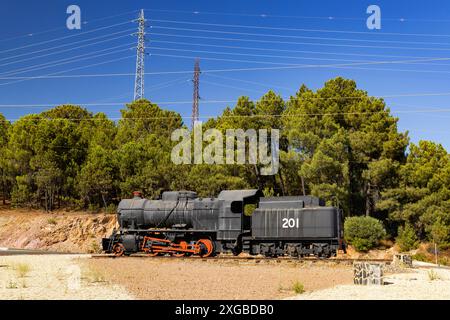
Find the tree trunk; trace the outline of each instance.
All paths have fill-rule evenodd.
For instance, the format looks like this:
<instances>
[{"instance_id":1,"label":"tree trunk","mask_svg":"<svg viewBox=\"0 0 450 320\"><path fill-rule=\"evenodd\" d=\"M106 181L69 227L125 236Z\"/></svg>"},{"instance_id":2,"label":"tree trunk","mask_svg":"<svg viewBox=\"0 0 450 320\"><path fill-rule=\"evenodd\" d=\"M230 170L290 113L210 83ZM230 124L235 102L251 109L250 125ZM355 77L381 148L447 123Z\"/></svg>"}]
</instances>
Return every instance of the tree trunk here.
<instances>
[{"instance_id":1,"label":"tree trunk","mask_svg":"<svg viewBox=\"0 0 450 320\"><path fill-rule=\"evenodd\" d=\"M284 197L286 192L285 191L283 179L282 175L281 170L278 172L280 180L280 185L282 193L282 197L283 195ZM275 180L276 182L276 179Z\"/></svg>"},{"instance_id":2,"label":"tree trunk","mask_svg":"<svg viewBox=\"0 0 450 320\"><path fill-rule=\"evenodd\" d=\"M103 201L105 209L105 213L107 210L107 205L103 192L101 192L101 197Z\"/></svg>"},{"instance_id":3,"label":"tree trunk","mask_svg":"<svg viewBox=\"0 0 450 320\"><path fill-rule=\"evenodd\" d=\"M371 191L371 185L369 181L366 185L365 189L365 205L366 209L365 211L366 216L370 216L371 214L371 203L370 199Z\"/></svg>"},{"instance_id":4,"label":"tree trunk","mask_svg":"<svg viewBox=\"0 0 450 320\"><path fill-rule=\"evenodd\" d=\"M306 196L306 192L305 187L304 178L303 176L299 177L301 178L302 190L303 196Z\"/></svg>"}]
</instances>

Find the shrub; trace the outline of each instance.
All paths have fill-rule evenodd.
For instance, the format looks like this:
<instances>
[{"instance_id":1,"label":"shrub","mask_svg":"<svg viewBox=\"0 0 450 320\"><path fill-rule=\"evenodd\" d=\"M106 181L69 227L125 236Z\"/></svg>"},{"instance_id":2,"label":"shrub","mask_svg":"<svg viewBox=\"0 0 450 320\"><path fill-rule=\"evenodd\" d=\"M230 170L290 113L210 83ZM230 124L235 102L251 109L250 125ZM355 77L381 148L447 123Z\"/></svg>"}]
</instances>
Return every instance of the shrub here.
<instances>
[{"instance_id":1,"label":"shrub","mask_svg":"<svg viewBox=\"0 0 450 320\"><path fill-rule=\"evenodd\" d=\"M304 291L304 285L298 281L296 281L293 285L292 289L293 289L296 294L300 294L304 293L305 289Z\"/></svg>"},{"instance_id":2,"label":"shrub","mask_svg":"<svg viewBox=\"0 0 450 320\"><path fill-rule=\"evenodd\" d=\"M439 248L440 249L444 250L450 247L450 240L449 242L450 234L450 226L445 225L442 221L437 221L432 225L431 229L430 236L432 240L436 243Z\"/></svg>"},{"instance_id":3,"label":"shrub","mask_svg":"<svg viewBox=\"0 0 450 320\"><path fill-rule=\"evenodd\" d=\"M371 217L363 216L365 217L351 217L346 219L344 225L345 238L348 242L354 246L357 251L367 251L377 246L380 240L386 236L386 232L381 221Z\"/></svg>"},{"instance_id":4,"label":"shrub","mask_svg":"<svg viewBox=\"0 0 450 320\"><path fill-rule=\"evenodd\" d=\"M418 248L419 242L416 234L414 229L410 224L406 224L405 227L400 226L398 230L398 236L396 239L396 241L399 246L401 251L406 252L404 251L409 251Z\"/></svg>"},{"instance_id":5,"label":"shrub","mask_svg":"<svg viewBox=\"0 0 450 320\"><path fill-rule=\"evenodd\" d=\"M412 259L417 261L421 261L426 262L428 261L428 259L424 253L420 252L417 253L413 255L412 254Z\"/></svg>"},{"instance_id":6,"label":"shrub","mask_svg":"<svg viewBox=\"0 0 450 320\"><path fill-rule=\"evenodd\" d=\"M54 218L49 218L47 221L48 224L55 225L57 224L57 220Z\"/></svg>"},{"instance_id":7,"label":"shrub","mask_svg":"<svg viewBox=\"0 0 450 320\"><path fill-rule=\"evenodd\" d=\"M117 209L117 206L113 204L109 204L106 209L106 213L109 214L115 214Z\"/></svg>"}]
</instances>

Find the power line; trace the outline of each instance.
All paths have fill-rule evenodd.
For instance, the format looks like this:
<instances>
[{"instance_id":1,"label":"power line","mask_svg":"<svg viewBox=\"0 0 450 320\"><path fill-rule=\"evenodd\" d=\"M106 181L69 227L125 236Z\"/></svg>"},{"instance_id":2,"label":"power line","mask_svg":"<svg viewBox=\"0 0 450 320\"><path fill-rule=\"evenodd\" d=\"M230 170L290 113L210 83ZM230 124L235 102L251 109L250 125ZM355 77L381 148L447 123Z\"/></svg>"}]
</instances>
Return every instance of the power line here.
<instances>
[{"instance_id":1,"label":"power line","mask_svg":"<svg viewBox=\"0 0 450 320\"><path fill-rule=\"evenodd\" d=\"M92 52L72 57L58 60L41 64L31 66L14 70L11 70L5 73L1 73L0 76L9 76L17 74L29 72L43 69L50 68L57 66L95 58L124 51L132 49L133 44L129 43L127 44L121 45L113 47ZM98 54L106 51L110 51L113 49L121 48L125 47L129 47L127 49L117 50L103 54ZM81 57L82 59L77 59ZM87 57L83 58L82 57Z\"/></svg>"},{"instance_id":2,"label":"power line","mask_svg":"<svg viewBox=\"0 0 450 320\"><path fill-rule=\"evenodd\" d=\"M263 83L247 80L240 79L227 77L215 75L216 74L206 74L206 76L211 77L213 77L226 80L237 81L245 83L257 85L265 87L269 86L268 85L267 83ZM296 89L291 88L283 86L273 85L275 84L270 84L270 87L272 87L289 90L295 91Z\"/></svg>"},{"instance_id":3,"label":"power line","mask_svg":"<svg viewBox=\"0 0 450 320\"><path fill-rule=\"evenodd\" d=\"M375 97L346 96L334 97L312 97L302 98L300 99L307 100L368 100L372 98L381 99L391 98L410 97L444 96L450 96L450 92L440 92L438 93L405 93L401 94L379 95ZM108 106L125 105L131 103L124 100L123 102L105 103L67 103L69 102L62 103L40 104L0 104L0 108L12 107L16 108L25 107L52 107L58 105L70 104L72 105L95 106ZM190 99L185 101L156 101L151 103L158 104L191 104L192 102ZM201 100L205 103L236 103L240 100ZM288 101L291 97L283 97L284 101ZM179 79L173 80L173 82L180 80L184 81L184 77ZM400 105L405 107L410 105ZM294 95L292 98L297 99ZM166 83L172 82L171 80Z\"/></svg>"},{"instance_id":4,"label":"power line","mask_svg":"<svg viewBox=\"0 0 450 320\"><path fill-rule=\"evenodd\" d=\"M122 58L114 59L93 64L65 70L58 72L48 74L44 77L53 77L56 75L72 71L93 67L106 64L123 60L135 57L134 55L125 57ZM1 83L0 86L3 86L22 82L27 81L32 79L23 78L16 81L9 82L5 83Z\"/></svg>"},{"instance_id":5,"label":"power line","mask_svg":"<svg viewBox=\"0 0 450 320\"><path fill-rule=\"evenodd\" d=\"M419 47L406 47L384 46L356 45L350 44L336 44L313 42L303 42L281 41L267 40L253 39L233 38L215 37L192 35L186 35L163 33L159 33L151 32L152 35L166 36L170 37L193 38L199 39L218 40L231 41L252 42L263 43L282 44L299 45L322 46L342 47L361 48L389 49L415 50L440 51L450 51L450 48L441 48Z\"/></svg>"},{"instance_id":6,"label":"power line","mask_svg":"<svg viewBox=\"0 0 450 320\"><path fill-rule=\"evenodd\" d=\"M199 25L206 26L210 26L232 28L245 28L250 29L269 30L286 31L305 32L328 33L355 34L360 34L374 36L385 36L383 35L391 36L395 35L406 36L443 37L450 37L450 34L428 34L406 33L379 32L375 33L371 32L354 31L346 30L322 29L293 28L289 27L281 27L259 26L251 25L229 24L208 23L187 21L173 20L164 20L152 19L152 21L158 22L180 24Z\"/></svg>"},{"instance_id":7,"label":"power line","mask_svg":"<svg viewBox=\"0 0 450 320\"><path fill-rule=\"evenodd\" d=\"M263 13L256 14L254 13L229 13L221 12L199 11L168 10L160 9L145 9L148 11L162 12L175 13L184 13L197 15L215 15L243 17L253 17L265 19L268 18L279 18L304 19L308 19L331 20L329 21L338 20L354 20L365 21L367 18L355 17L347 17L325 16L306 16L284 15L279 15ZM450 20L446 19L432 19L410 18L401 17L397 18L388 18L384 17L383 20L389 21L408 22L406 21L427 22L450 22Z\"/></svg>"},{"instance_id":8,"label":"power line","mask_svg":"<svg viewBox=\"0 0 450 320\"><path fill-rule=\"evenodd\" d=\"M287 63L273 62L269 62L253 60L249 60L229 59L221 58L205 57L201 57L201 59L215 61L235 62L244 63L257 64L276 65L287 66L291 66L292 64ZM193 59L196 57L192 56L176 55L166 54L162 54L152 53L151 56L158 56L165 57L180 58Z\"/></svg>"},{"instance_id":9,"label":"power line","mask_svg":"<svg viewBox=\"0 0 450 320\"><path fill-rule=\"evenodd\" d=\"M360 39L340 38L318 37L304 36L292 35L288 35L260 33L250 33L246 32L226 31L216 30L202 29L182 28L172 27L168 27L153 25L152 28L157 29L184 31L202 32L209 33L217 33L224 34L241 35L250 36L269 37L280 38L303 39L323 40L342 41L364 42L377 43L415 44L436 45L450 45L449 43L437 42L410 41L386 40L376 40ZM179 23L183 23L178 21L169 21L167 22ZM205 24L199 23L191 23L196 24L204 25ZM158 21L157 19L152 21Z\"/></svg>"},{"instance_id":10,"label":"power line","mask_svg":"<svg viewBox=\"0 0 450 320\"><path fill-rule=\"evenodd\" d=\"M178 84L182 83L186 83L192 79L188 79L185 77L181 77L183 78L179 78L171 80L166 82L160 83L157 85L149 87L146 87L145 91L149 91L151 92L159 90ZM128 92L115 97L99 100L95 103L105 102L120 98L124 98L133 94L132 92Z\"/></svg>"},{"instance_id":11,"label":"power line","mask_svg":"<svg viewBox=\"0 0 450 320\"><path fill-rule=\"evenodd\" d=\"M102 30L104 30L129 23L133 21L127 21L125 22L119 23L108 26L98 28L88 31L83 31L83 32L70 35L53 39L40 42L20 47L18 47L1 51L0 50L0 54L5 53L16 51L22 49L28 48L44 44L46 44L61 40L67 39L75 37L82 35L84 35Z\"/></svg>"},{"instance_id":12,"label":"power line","mask_svg":"<svg viewBox=\"0 0 450 320\"><path fill-rule=\"evenodd\" d=\"M418 62L450 60L450 58L427 58L429 59L407 60L381 61L377 61L342 64L327 64L323 65L317 64L294 64L285 66L273 67L254 67L222 69L211 69L201 71L204 73L235 72L268 70L283 70L309 68L338 68L359 69L363 69L353 67L351 66L364 65L393 64L405 64ZM23 80L46 79L78 78L110 77L135 76L135 73L110 73L108 74L85 74L73 75L51 76L15 77L0 77L0 80ZM450 71L434 70L419 70L397 69L381 69L371 68L367 70L378 71L413 72L437 73L441 73L445 74L450 73ZM187 74L192 72L190 71L162 71L160 72L146 72L145 75L179 74Z\"/></svg>"},{"instance_id":13,"label":"power line","mask_svg":"<svg viewBox=\"0 0 450 320\"><path fill-rule=\"evenodd\" d=\"M391 61L376 61L340 64L293 64L276 67L263 67L243 68L215 69L203 70L204 73L235 72L269 70L283 70L309 68L338 68L380 71L411 72L440 73L445 74L450 73L450 71L434 70L421 70L399 69L362 68L354 67L352 66L363 65L394 64L401 64L421 62L441 61L450 60L450 58L431 58L426 59ZM0 80L24 80L47 79L79 78L110 77L135 76L135 73L107 73L105 74L90 74L68 75L62 75L56 76L48 75L24 77L0 77ZM146 72L145 75L177 74L186 74L191 72L189 71L162 71L160 72ZM192 59L196 57L177 56L183 58L188 58Z\"/></svg>"},{"instance_id":14,"label":"power line","mask_svg":"<svg viewBox=\"0 0 450 320\"><path fill-rule=\"evenodd\" d=\"M8 57L0 59L0 61L8 60L19 57L31 55L42 52L52 51L51 53L20 60L6 63L0 65L1 66L9 65L14 64L21 62L32 60L39 58L57 54L65 52L79 49L85 47L95 45L101 43L107 42L130 36L131 34L127 34L120 36L111 38L101 41L99 41L81 46L75 46L73 45L91 41L101 39L108 37L112 35L122 34L133 30L135 29L130 29L122 31L113 33L106 35L96 37L79 41L45 49L43 49L18 55ZM70 48L62 51L53 52L53 50L61 48L67 47L70 46Z\"/></svg>"},{"instance_id":15,"label":"power line","mask_svg":"<svg viewBox=\"0 0 450 320\"><path fill-rule=\"evenodd\" d=\"M351 56L372 57L395 58L429 58L422 56L398 55L372 54L365 53L331 52L320 51L300 50L294 50L275 48L269 48L247 47L240 46L218 45L201 43L197 43L176 41L154 40L153 39L152 43L160 43L195 46L206 47L224 48L245 50L272 51L276 52L297 53L303 53L321 55L334 55Z\"/></svg>"},{"instance_id":16,"label":"power line","mask_svg":"<svg viewBox=\"0 0 450 320\"><path fill-rule=\"evenodd\" d=\"M204 81L203 79L202 83L211 84L209 85L217 86L221 87L234 89L239 90L246 92L253 92L261 94L265 94L266 93L260 90L247 89L245 88L228 85L214 82L208 81Z\"/></svg>"},{"instance_id":17,"label":"power line","mask_svg":"<svg viewBox=\"0 0 450 320\"><path fill-rule=\"evenodd\" d=\"M0 42L4 42L23 38L27 38L39 35L50 33L56 31L62 30L66 30L68 28L64 27L57 27L59 28L54 28L36 32L31 32L17 36L5 39L0 39ZM139 10L132 10L134 11L124 12L126 13L117 14L105 17L91 19L91 20L84 21L83 24L87 25L93 22L101 21L118 17L126 15L137 12Z\"/></svg>"},{"instance_id":18,"label":"power line","mask_svg":"<svg viewBox=\"0 0 450 320\"><path fill-rule=\"evenodd\" d=\"M257 57L278 58L282 58L302 60L314 60L337 61L343 61L362 62L365 60L354 60L342 59L322 58L310 57L288 56L273 55L257 54L243 53L227 52L200 50L182 49L174 48L158 47L152 46L151 49L154 50L162 50L173 51L186 52L203 53L223 55L231 55L246 56Z\"/></svg>"},{"instance_id":19,"label":"power line","mask_svg":"<svg viewBox=\"0 0 450 320\"><path fill-rule=\"evenodd\" d=\"M313 116L328 116L351 115L367 115L385 113L389 114L393 111L387 110L381 110L377 111L357 112L335 112L313 113L304 113L282 114L264 114L242 115L222 115L200 116L199 119L222 118L271 118L269 117L278 118L299 118ZM192 119L192 116L173 115L175 116L158 116L152 117L130 118L105 118L107 119L93 118L82 119L76 118L41 118L25 119L31 121L96 121L134 121L151 120L182 119ZM446 113L450 112L450 107L445 109L435 109L400 111L396 111L395 113L409 114L418 113ZM18 119L6 119L2 121L14 122L13 121L23 120L23 117Z\"/></svg>"},{"instance_id":20,"label":"power line","mask_svg":"<svg viewBox=\"0 0 450 320\"><path fill-rule=\"evenodd\" d=\"M201 50L180 49L174 48L158 47L152 46L152 50L160 50L175 51L197 53L202 53L222 55L232 55L256 57L271 58L281 58L303 60L333 61L350 62L371 62L374 60L351 60L347 59L327 58L308 57L296 56L290 56L258 54L243 53L225 52ZM421 63L413 62L413 64L419 65L423 64L424 65L450 65L450 64ZM260 62L253 60L248 62L257 63L264 63L273 64L270 62ZM246 62L248 61L231 60L230 61ZM282 65L287 63L274 63ZM440 58L444 60L448 58L446 58ZM157 55L156 53L152 55Z\"/></svg>"}]
</instances>

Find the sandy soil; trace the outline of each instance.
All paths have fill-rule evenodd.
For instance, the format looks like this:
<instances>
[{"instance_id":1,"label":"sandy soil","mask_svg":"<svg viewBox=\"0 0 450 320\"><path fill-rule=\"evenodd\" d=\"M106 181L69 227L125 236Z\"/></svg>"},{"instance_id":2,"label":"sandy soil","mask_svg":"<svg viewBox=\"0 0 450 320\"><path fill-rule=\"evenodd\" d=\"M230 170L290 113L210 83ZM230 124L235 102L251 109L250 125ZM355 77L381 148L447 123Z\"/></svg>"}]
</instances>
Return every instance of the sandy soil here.
<instances>
[{"instance_id":1,"label":"sandy soil","mask_svg":"<svg viewBox=\"0 0 450 320\"><path fill-rule=\"evenodd\" d=\"M102 274L105 278L123 286L139 299L263 299L279 299L294 295L293 284L298 281L303 284L306 291L318 290L342 284L351 284L353 277L351 266L347 266L322 263L313 264L307 263L302 264L266 263L261 264L237 262L223 262L215 260L200 261L184 260L161 260L149 258L122 258L118 259L101 259L85 260L84 264L93 270Z\"/></svg>"},{"instance_id":2,"label":"sandy soil","mask_svg":"<svg viewBox=\"0 0 450 320\"><path fill-rule=\"evenodd\" d=\"M389 284L382 286L368 286L340 285L335 287L295 296L289 299L302 300L402 300L450 300L450 269L432 268L427 268L409 269L407 273L403 273L386 276L383 280ZM431 272L434 276L430 276Z\"/></svg>"},{"instance_id":3,"label":"sandy soil","mask_svg":"<svg viewBox=\"0 0 450 320\"><path fill-rule=\"evenodd\" d=\"M90 256L48 255L42 256L0 256L0 300L44 299L45 300L95 299L99 300L122 299L134 299L122 286L108 283L101 275L81 266L80 261L86 260Z\"/></svg>"}]
</instances>

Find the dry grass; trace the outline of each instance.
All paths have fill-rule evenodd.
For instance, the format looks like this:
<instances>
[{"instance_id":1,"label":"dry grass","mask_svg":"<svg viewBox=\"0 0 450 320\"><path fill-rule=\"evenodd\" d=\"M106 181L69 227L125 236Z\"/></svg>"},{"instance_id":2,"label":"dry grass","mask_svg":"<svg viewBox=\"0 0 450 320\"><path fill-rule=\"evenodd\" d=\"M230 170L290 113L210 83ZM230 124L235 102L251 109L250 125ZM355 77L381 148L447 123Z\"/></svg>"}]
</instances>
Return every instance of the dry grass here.
<instances>
[{"instance_id":1,"label":"dry grass","mask_svg":"<svg viewBox=\"0 0 450 320\"><path fill-rule=\"evenodd\" d=\"M31 270L31 268L29 264L23 263L19 263L15 265L14 264L13 268L16 272L20 278L22 278L26 277Z\"/></svg>"},{"instance_id":2,"label":"dry grass","mask_svg":"<svg viewBox=\"0 0 450 320\"><path fill-rule=\"evenodd\" d=\"M441 278L437 272L433 270L429 270L428 273L428 277L430 281L440 280Z\"/></svg>"}]
</instances>

